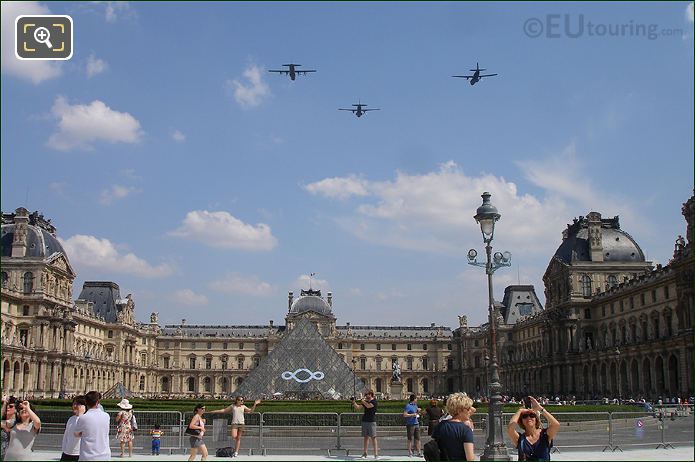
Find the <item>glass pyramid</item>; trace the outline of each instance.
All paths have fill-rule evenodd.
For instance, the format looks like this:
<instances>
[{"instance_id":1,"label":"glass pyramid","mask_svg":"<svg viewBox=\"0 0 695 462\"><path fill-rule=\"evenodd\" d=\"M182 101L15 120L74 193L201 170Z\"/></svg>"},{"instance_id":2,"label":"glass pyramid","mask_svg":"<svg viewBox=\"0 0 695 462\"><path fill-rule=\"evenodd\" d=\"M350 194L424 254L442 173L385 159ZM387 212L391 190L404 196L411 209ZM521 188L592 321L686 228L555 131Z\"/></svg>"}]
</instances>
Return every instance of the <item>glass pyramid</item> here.
<instances>
[{"instance_id":1,"label":"glass pyramid","mask_svg":"<svg viewBox=\"0 0 695 462\"><path fill-rule=\"evenodd\" d=\"M248 399L262 398L267 399L275 397L286 399L347 399L355 394L363 392L365 388L364 384L339 355L324 339L313 324L307 318L298 320L293 330L286 334L275 347L246 378L235 393Z\"/></svg>"}]
</instances>

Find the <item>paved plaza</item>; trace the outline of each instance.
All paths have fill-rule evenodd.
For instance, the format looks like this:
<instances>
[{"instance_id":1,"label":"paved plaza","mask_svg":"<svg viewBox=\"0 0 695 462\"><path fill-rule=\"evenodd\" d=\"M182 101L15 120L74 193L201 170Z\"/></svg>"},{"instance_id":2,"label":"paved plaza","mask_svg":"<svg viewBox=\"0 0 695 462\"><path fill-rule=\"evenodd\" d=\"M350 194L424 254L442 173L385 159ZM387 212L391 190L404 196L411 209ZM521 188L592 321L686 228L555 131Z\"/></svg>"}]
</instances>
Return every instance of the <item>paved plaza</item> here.
<instances>
[{"instance_id":1,"label":"paved plaza","mask_svg":"<svg viewBox=\"0 0 695 462\"><path fill-rule=\"evenodd\" d=\"M679 446L674 449L655 449L651 447L642 449L626 450L624 452L576 451L557 453L552 453L552 460L561 461L620 461L624 460L637 461L662 460L677 461L693 461L694 446ZM360 454L345 456L344 452L336 454L326 455L278 455L272 454L268 456L243 454L233 460L254 461L350 461L359 459ZM186 460L186 456L182 454L153 456L146 454L135 453L133 459L127 458L123 460L171 461L176 460ZM60 460L60 453L56 451L36 451L34 455L34 460ZM388 461L411 460L425 460L421 458L409 458L403 455L385 455L379 457L379 460ZM207 460L230 460L230 458L219 458L211 454ZM516 455L512 453L512 458L516 461ZM477 452L478 459L482 450ZM114 457L113 460L119 460L119 457ZM370 455L369 460L374 460ZM200 459L199 455L196 459Z\"/></svg>"}]
</instances>

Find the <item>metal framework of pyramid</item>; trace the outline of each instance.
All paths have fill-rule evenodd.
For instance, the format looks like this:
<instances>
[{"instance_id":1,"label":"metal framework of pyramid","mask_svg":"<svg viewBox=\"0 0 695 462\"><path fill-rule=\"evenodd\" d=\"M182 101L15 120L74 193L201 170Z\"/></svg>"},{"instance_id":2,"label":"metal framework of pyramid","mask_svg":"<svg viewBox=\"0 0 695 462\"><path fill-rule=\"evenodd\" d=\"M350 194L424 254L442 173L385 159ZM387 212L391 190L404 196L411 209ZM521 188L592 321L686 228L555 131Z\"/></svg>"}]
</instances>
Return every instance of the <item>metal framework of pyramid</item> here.
<instances>
[{"instance_id":1,"label":"metal framework of pyramid","mask_svg":"<svg viewBox=\"0 0 695 462\"><path fill-rule=\"evenodd\" d=\"M246 378L235 392L239 395L251 399L277 397L303 399L346 399L354 394L364 391L364 384L339 355L324 339L313 324L305 318L298 321L294 328L289 332Z\"/></svg>"}]
</instances>

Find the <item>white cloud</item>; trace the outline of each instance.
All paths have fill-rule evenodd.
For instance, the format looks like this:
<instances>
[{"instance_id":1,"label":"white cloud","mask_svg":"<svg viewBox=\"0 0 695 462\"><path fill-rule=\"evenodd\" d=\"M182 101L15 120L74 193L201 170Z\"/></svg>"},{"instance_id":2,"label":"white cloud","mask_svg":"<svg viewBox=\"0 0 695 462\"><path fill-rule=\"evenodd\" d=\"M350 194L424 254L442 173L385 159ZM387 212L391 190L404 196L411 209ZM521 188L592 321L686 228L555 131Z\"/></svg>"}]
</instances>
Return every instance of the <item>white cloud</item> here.
<instances>
[{"instance_id":1,"label":"white cloud","mask_svg":"<svg viewBox=\"0 0 695 462\"><path fill-rule=\"evenodd\" d=\"M226 81L227 88L233 88L234 92L234 97L237 103L243 108L248 108L255 107L261 104L263 100L271 95L270 88L263 80L263 68L254 65L252 65L243 72L244 77L248 80L248 86L236 79Z\"/></svg>"},{"instance_id":2,"label":"white cloud","mask_svg":"<svg viewBox=\"0 0 695 462\"><path fill-rule=\"evenodd\" d=\"M262 281L256 276L245 277L236 273L231 273L219 280L214 281L209 284L209 288L222 293L231 294L237 294L257 296L265 296L274 293L275 289L271 284Z\"/></svg>"},{"instance_id":3,"label":"white cloud","mask_svg":"<svg viewBox=\"0 0 695 462\"><path fill-rule=\"evenodd\" d=\"M184 305L191 306L196 306L207 305L209 301L205 295L196 293L190 289L181 289L174 292L172 299L177 302Z\"/></svg>"},{"instance_id":4,"label":"white cloud","mask_svg":"<svg viewBox=\"0 0 695 462\"><path fill-rule=\"evenodd\" d=\"M52 148L65 151L76 148L88 150L92 149L91 142L101 140L113 143L119 142L126 143L136 143L140 141L142 134L139 121L128 113L113 110L101 101L96 100L87 105L70 105L64 97L58 96L55 101L52 110L53 117L58 120L58 130L50 136L47 145Z\"/></svg>"},{"instance_id":5,"label":"white cloud","mask_svg":"<svg viewBox=\"0 0 695 462\"><path fill-rule=\"evenodd\" d=\"M1 18L1 38L2 42L1 51L2 72L23 79L28 80L35 84L58 77L62 74L62 62L48 61L32 61L20 60L16 57L14 48L15 44L14 30L16 17L22 15L51 14L50 10L45 6L37 2L22 2L4 1L0 3Z\"/></svg>"},{"instance_id":6,"label":"white cloud","mask_svg":"<svg viewBox=\"0 0 695 462\"><path fill-rule=\"evenodd\" d=\"M365 196L369 194L367 188L368 182L351 174L350 176L342 178L340 177L327 178L307 185L304 188L312 194L320 194L330 198L345 199L354 196Z\"/></svg>"},{"instance_id":7,"label":"white cloud","mask_svg":"<svg viewBox=\"0 0 695 462\"><path fill-rule=\"evenodd\" d=\"M104 17L107 22L114 23L121 17L131 17L135 16L135 11L131 7L129 2L125 1L93 1L92 4L99 5L104 7Z\"/></svg>"},{"instance_id":8,"label":"white cloud","mask_svg":"<svg viewBox=\"0 0 695 462\"><path fill-rule=\"evenodd\" d=\"M142 191L135 187L124 186L115 184L110 187L106 189L102 190L99 201L103 205L110 205L113 201L117 200L122 199L130 195Z\"/></svg>"},{"instance_id":9,"label":"white cloud","mask_svg":"<svg viewBox=\"0 0 695 462\"><path fill-rule=\"evenodd\" d=\"M172 134L172 139L175 141L180 143L185 141L186 140L186 136L180 131L179 130L175 130Z\"/></svg>"},{"instance_id":10,"label":"white cloud","mask_svg":"<svg viewBox=\"0 0 695 462\"><path fill-rule=\"evenodd\" d=\"M277 240L272 234L271 229L268 225L261 223L254 225L247 224L224 211L212 212L203 210L189 212L184 219L181 227L169 234L173 236L187 238L201 242L211 247L227 249L258 250L272 250L277 244Z\"/></svg>"},{"instance_id":11,"label":"white cloud","mask_svg":"<svg viewBox=\"0 0 695 462\"><path fill-rule=\"evenodd\" d=\"M687 5L686 10L686 17L689 22L693 22L695 21L694 10L694 6L693 2L691 2Z\"/></svg>"},{"instance_id":12,"label":"white cloud","mask_svg":"<svg viewBox=\"0 0 695 462\"><path fill-rule=\"evenodd\" d=\"M519 164L530 181L544 189L545 196L519 193L516 184L503 178L488 174L469 176L452 161L440 165L438 170L422 174L409 174L397 172L394 180L378 181L360 180L356 190L354 177L331 178L310 184L306 189L333 198L347 197L357 191L363 195L353 214L336 218L336 222L349 232L362 239L385 246L438 253L461 253L481 241L479 226L474 222L473 215L482 202L480 196L483 191L490 191L494 205L500 210L502 217L497 227L496 243L514 248L530 258L535 254L552 255L559 242L562 230L572 217L600 207L599 211L607 215L619 213L624 216L632 216L629 206L594 187L582 172L582 167L576 160L574 146L570 146L561 155L542 162L524 162Z\"/></svg>"},{"instance_id":13,"label":"white cloud","mask_svg":"<svg viewBox=\"0 0 695 462\"><path fill-rule=\"evenodd\" d=\"M86 72L88 79L103 72L108 69L108 63L101 59L95 57L95 56L92 52L88 58L86 65Z\"/></svg>"},{"instance_id":14,"label":"white cloud","mask_svg":"<svg viewBox=\"0 0 695 462\"><path fill-rule=\"evenodd\" d=\"M320 279L315 276L312 278L308 275L302 273L292 284L291 289L299 288L304 289L309 289L311 280L311 287L314 289L318 289L326 291L330 290L330 286L327 280Z\"/></svg>"},{"instance_id":15,"label":"white cloud","mask_svg":"<svg viewBox=\"0 0 695 462\"><path fill-rule=\"evenodd\" d=\"M100 239L96 237L87 235L74 235L66 240L59 239L65 250L71 263L77 267L97 269L105 273L121 273L134 275L147 278L156 278L169 276L173 272L173 268L167 264L153 265L132 253L121 253L114 244L107 239Z\"/></svg>"}]
</instances>

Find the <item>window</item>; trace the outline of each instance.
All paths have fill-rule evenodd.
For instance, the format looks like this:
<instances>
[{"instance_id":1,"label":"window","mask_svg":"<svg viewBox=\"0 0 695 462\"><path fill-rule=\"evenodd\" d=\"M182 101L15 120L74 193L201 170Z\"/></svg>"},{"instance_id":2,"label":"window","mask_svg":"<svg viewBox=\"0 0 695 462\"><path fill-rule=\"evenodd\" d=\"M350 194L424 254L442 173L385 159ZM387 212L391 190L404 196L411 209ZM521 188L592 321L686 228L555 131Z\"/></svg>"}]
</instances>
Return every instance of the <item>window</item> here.
<instances>
[{"instance_id":1,"label":"window","mask_svg":"<svg viewBox=\"0 0 695 462\"><path fill-rule=\"evenodd\" d=\"M222 370L227 370L228 366L228 359L227 357L223 357L221 360L221 366Z\"/></svg>"},{"instance_id":2,"label":"window","mask_svg":"<svg viewBox=\"0 0 695 462\"><path fill-rule=\"evenodd\" d=\"M507 339L508 341L512 341L513 339L513 334L512 332L508 332L507 335Z\"/></svg>"},{"instance_id":3,"label":"window","mask_svg":"<svg viewBox=\"0 0 695 462\"><path fill-rule=\"evenodd\" d=\"M622 299L619 302L620 310L621 314L624 310L624 303Z\"/></svg>"},{"instance_id":4,"label":"window","mask_svg":"<svg viewBox=\"0 0 695 462\"><path fill-rule=\"evenodd\" d=\"M29 316L30 314L30 307L28 305L24 305L23 308L23 316Z\"/></svg>"},{"instance_id":5,"label":"window","mask_svg":"<svg viewBox=\"0 0 695 462\"><path fill-rule=\"evenodd\" d=\"M33 280L34 278L32 273L31 272L27 272L24 274L23 283L24 294L29 294L33 292Z\"/></svg>"},{"instance_id":6,"label":"window","mask_svg":"<svg viewBox=\"0 0 695 462\"><path fill-rule=\"evenodd\" d=\"M2 288L7 288L8 286L8 279L9 281L8 273L3 271L1 276L2 284Z\"/></svg>"},{"instance_id":7,"label":"window","mask_svg":"<svg viewBox=\"0 0 695 462\"><path fill-rule=\"evenodd\" d=\"M644 306L646 304L645 299L645 294L643 293L641 293L640 296L641 305Z\"/></svg>"},{"instance_id":8,"label":"window","mask_svg":"<svg viewBox=\"0 0 695 462\"><path fill-rule=\"evenodd\" d=\"M381 350L381 344L377 343L376 346L376 350L379 351Z\"/></svg>"},{"instance_id":9,"label":"window","mask_svg":"<svg viewBox=\"0 0 695 462\"><path fill-rule=\"evenodd\" d=\"M582 295L586 297L591 296L592 286L591 288L592 281L591 283L591 278L587 275L582 275L580 282L581 282Z\"/></svg>"},{"instance_id":10,"label":"window","mask_svg":"<svg viewBox=\"0 0 695 462\"><path fill-rule=\"evenodd\" d=\"M191 342L190 344L190 348L193 349L197 348L196 347L196 343L195 342Z\"/></svg>"},{"instance_id":11,"label":"window","mask_svg":"<svg viewBox=\"0 0 695 462\"><path fill-rule=\"evenodd\" d=\"M665 299L668 299L669 297L669 286L664 286L664 295Z\"/></svg>"},{"instance_id":12,"label":"window","mask_svg":"<svg viewBox=\"0 0 695 462\"><path fill-rule=\"evenodd\" d=\"M425 343L423 343L422 346L423 351L426 351L428 349L428 345Z\"/></svg>"},{"instance_id":13,"label":"window","mask_svg":"<svg viewBox=\"0 0 695 462\"><path fill-rule=\"evenodd\" d=\"M108 338L113 338L113 331L111 330L109 330L107 334Z\"/></svg>"},{"instance_id":14,"label":"window","mask_svg":"<svg viewBox=\"0 0 695 462\"><path fill-rule=\"evenodd\" d=\"M454 367L453 359L451 358L447 358L447 370L452 371Z\"/></svg>"},{"instance_id":15,"label":"window","mask_svg":"<svg viewBox=\"0 0 695 462\"><path fill-rule=\"evenodd\" d=\"M191 357L190 359L189 357L189 368L191 369L195 369L196 367L196 359L195 357Z\"/></svg>"},{"instance_id":16,"label":"window","mask_svg":"<svg viewBox=\"0 0 695 462\"><path fill-rule=\"evenodd\" d=\"M212 349L212 344L211 342L207 342L207 348L208 350Z\"/></svg>"},{"instance_id":17,"label":"window","mask_svg":"<svg viewBox=\"0 0 695 462\"><path fill-rule=\"evenodd\" d=\"M449 343L447 345L447 350L451 351L452 349L452 345L453 344Z\"/></svg>"},{"instance_id":18,"label":"window","mask_svg":"<svg viewBox=\"0 0 695 462\"><path fill-rule=\"evenodd\" d=\"M366 370L366 358L362 357L360 359L360 367L362 370Z\"/></svg>"},{"instance_id":19,"label":"window","mask_svg":"<svg viewBox=\"0 0 695 462\"><path fill-rule=\"evenodd\" d=\"M665 317L665 321L667 332L667 336L670 337L673 335L672 326L672 319L670 315L669 315Z\"/></svg>"},{"instance_id":20,"label":"window","mask_svg":"<svg viewBox=\"0 0 695 462\"><path fill-rule=\"evenodd\" d=\"M260 358L258 357L254 357L253 360L253 366L254 368L258 366L260 361Z\"/></svg>"},{"instance_id":21,"label":"window","mask_svg":"<svg viewBox=\"0 0 695 462\"><path fill-rule=\"evenodd\" d=\"M166 370L167 369L170 367L170 359L167 355L167 357L163 357L163 366Z\"/></svg>"},{"instance_id":22,"label":"window","mask_svg":"<svg viewBox=\"0 0 695 462\"><path fill-rule=\"evenodd\" d=\"M145 376L143 375L140 376L139 385L139 389L142 391L144 391L145 387Z\"/></svg>"},{"instance_id":23,"label":"window","mask_svg":"<svg viewBox=\"0 0 695 462\"><path fill-rule=\"evenodd\" d=\"M632 342L636 342L636 324L631 324L630 327L630 334L631 340Z\"/></svg>"},{"instance_id":24,"label":"window","mask_svg":"<svg viewBox=\"0 0 695 462\"><path fill-rule=\"evenodd\" d=\"M591 310L590 308L586 308L584 311L584 318L587 319L591 319Z\"/></svg>"},{"instance_id":25,"label":"window","mask_svg":"<svg viewBox=\"0 0 695 462\"><path fill-rule=\"evenodd\" d=\"M476 338L476 340L474 340L474 346L477 347L479 346L479 342Z\"/></svg>"},{"instance_id":26,"label":"window","mask_svg":"<svg viewBox=\"0 0 695 462\"><path fill-rule=\"evenodd\" d=\"M534 304L530 303L516 303L515 305L518 310L520 316L530 316L532 313Z\"/></svg>"},{"instance_id":27,"label":"window","mask_svg":"<svg viewBox=\"0 0 695 462\"><path fill-rule=\"evenodd\" d=\"M661 333L659 327L659 318L653 318L653 324L654 338L659 338L661 337Z\"/></svg>"},{"instance_id":28,"label":"window","mask_svg":"<svg viewBox=\"0 0 695 462\"><path fill-rule=\"evenodd\" d=\"M392 344L391 347L391 348L394 352L396 349L396 344Z\"/></svg>"},{"instance_id":29,"label":"window","mask_svg":"<svg viewBox=\"0 0 695 462\"><path fill-rule=\"evenodd\" d=\"M410 351L412 350L412 344L408 343L407 346L407 350Z\"/></svg>"},{"instance_id":30,"label":"window","mask_svg":"<svg viewBox=\"0 0 695 462\"><path fill-rule=\"evenodd\" d=\"M426 356L422 358L422 367L424 370L428 370L428 356L427 358Z\"/></svg>"},{"instance_id":31,"label":"window","mask_svg":"<svg viewBox=\"0 0 695 462\"><path fill-rule=\"evenodd\" d=\"M229 343L225 342L223 344L223 349L226 349L224 350L228 349L228 344Z\"/></svg>"},{"instance_id":32,"label":"window","mask_svg":"<svg viewBox=\"0 0 695 462\"><path fill-rule=\"evenodd\" d=\"M604 304L602 307L602 317L605 317L606 315L606 307Z\"/></svg>"},{"instance_id":33,"label":"window","mask_svg":"<svg viewBox=\"0 0 695 462\"><path fill-rule=\"evenodd\" d=\"M655 303L657 301L656 290L652 290L651 293L652 302Z\"/></svg>"},{"instance_id":34,"label":"window","mask_svg":"<svg viewBox=\"0 0 695 462\"><path fill-rule=\"evenodd\" d=\"M630 297L629 300L629 307L630 309L634 309L634 297Z\"/></svg>"},{"instance_id":35,"label":"window","mask_svg":"<svg viewBox=\"0 0 695 462\"><path fill-rule=\"evenodd\" d=\"M474 365L476 368L480 367L480 356L478 356L476 355L474 359Z\"/></svg>"},{"instance_id":36,"label":"window","mask_svg":"<svg viewBox=\"0 0 695 462\"><path fill-rule=\"evenodd\" d=\"M365 350L365 344L361 343L363 344L360 344L360 350Z\"/></svg>"},{"instance_id":37,"label":"window","mask_svg":"<svg viewBox=\"0 0 695 462\"><path fill-rule=\"evenodd\" d=\"M204 386L205 392L211 392L211 381L210 377L205 377L204 380Z\"/></svg>"},{"instance_id":38,"label":"window","mask_svg":"<svg viewBox=\"0 0 695 462\"><path fill-rule=\"evenodd\" d=\"M412 370L413 368L413 359L412 357L408 357L407 360L406 365L407 363L407 370Z\"/></svg>"},{"instance_id":39,"label":"window","mask_svg":"<svg viewBox=\"0 0 695 462\"><path fill-rule=\"evenodd\" d=\"M212 358L210 357L206 357L205 360L205 368L207 369L211 369L212 367Z\"/></svg>"},{"instance_id":40,"label":"window","mask_svg":"<svg viewBox=\"0 0 695 462\"><path fill-rule=\"evenodd\" d=\"M162 391L165 392L169 392L169 381L168 377L163 377L162 380Z\"/></svg>"},{"instance_id":41,"label":"window","mask_svg":"<svg viewBox=\"0 0 695 462\"><path fill-rule=\"evenodd\" d=\"M338 343L338 349L343 349L343 343Z\"/></svg>"},{"instance_id":42,"label":"window","mask_svg":"<svg viewBox=\"0 0 695 462\"><path fill-rule=\"evenodd\" d=\"M382 391L382 379L378 378L377 378L375 382L375 384L376 392L381 393Z\"/></svg>"},{"instance_id":43,"label":"window","mask_svg":"<svg viewBox=\"0 0 695 462\"><path fill-rule=\"evenodd\" d=\"M424 393L428 393L429 391L429 386L428 379L423 379L422 382L422 388Z\"/></svg>"},{"instance_id":44,"label":"window","mask_svg":"<svg viewBox=\"0 0 695 462\"><path fill-rule=\"evenodd\" d=\"M147 356L146 354L142 354L141 357L141 366L146 366L147 364Z\"/></svg>"},{"instance_id":45,"label":"window","mask_svg":"<svg viewBox=\"0 0 695 462\"><path fill-rule=\"evenodd\" d=\"M189 377L187 380L188 390L190 392L194 392L195 390L195 380L193 377Z\"/></svg>"},{"instance_id":46,"label":"window","mask_svg":"<svg viewBox=\"0 0 695 462\"><path fill-rule=\"evenodd\" d=\"M244 359L243 357L239 357L237 361L237 369L242 370L240 369L244 369Z\"/></svg>"},{"instance_id":47,"label":"window","mask_svg":"<svg viewBox=\"0 0 695 462\"><path fill-rule=\"evenodd\" d=\"M142 338L142 342L140 342L144 345L148 344L147 343L147 338Z\"/></svg>"},{"instance_id":48,"label":"window","mask_svg":"<svg viewBox=\"0 0 695 462\"><path fill-rule=\"evenodd\" d=\"M618 280L616 276L614 275L609 275L607 279L607 285L610 287L614 287L618 285Z\"/></svg>"},{"instance_id":49,"label":"window","mask_svg":"<svg viewBox=\"0 0 695 462\"><path fill-rule=\"evenodd\" d=\"M382 358L378 356L375 361L376 363L376 369L377 371L381 371L382 369Z\"/></svg>"},{"instance_id":50,"label":"window","mask_svg":"<svg viewBox=\"0 0 695 462\"><path fill-rule=\"evenodd\" d=\"M240 342L238 346L240 350L243 350L244 348L244 343L242 343Z\"/></svg>"},{"instance_id":51,"label":"window","mask_svg":"<svg viewBox=\"0 0 695 462\"><path fill-rule=\"evenodd\" d=\"M413 380L410 378L406 380L406 387L408 392L412 392L413 390Z\"/></svg>"}]
</instances>

